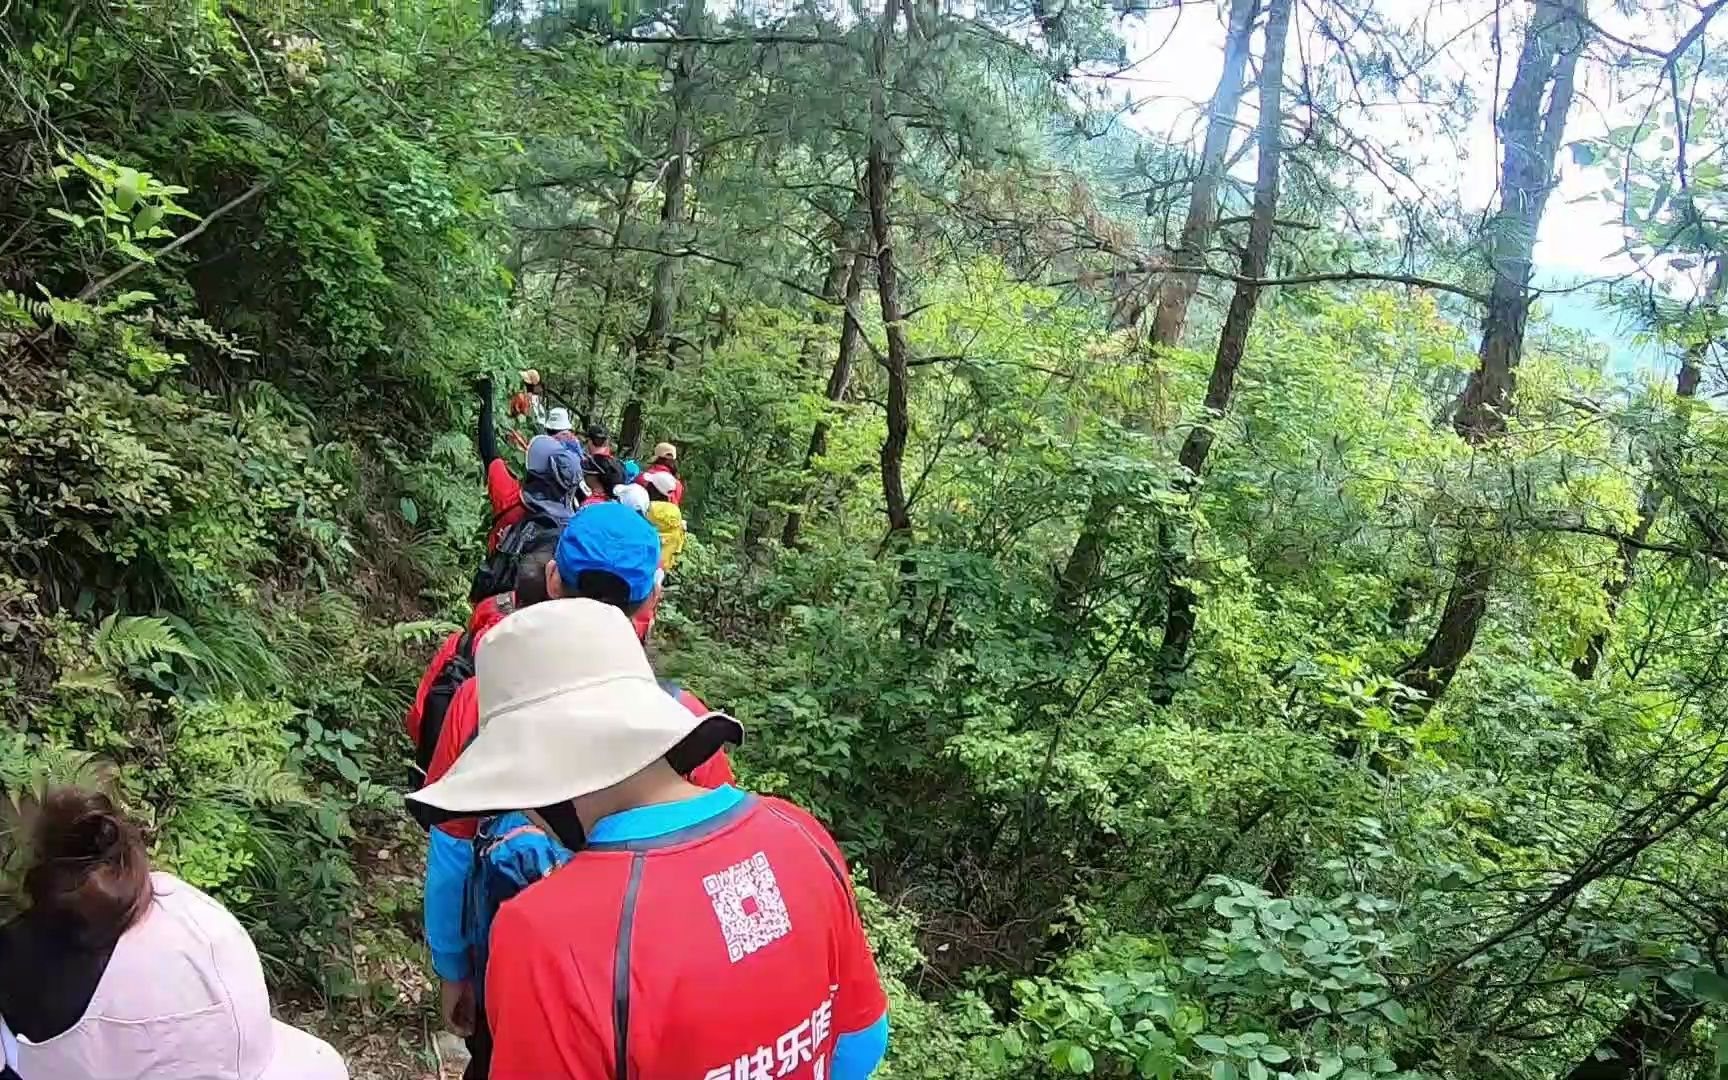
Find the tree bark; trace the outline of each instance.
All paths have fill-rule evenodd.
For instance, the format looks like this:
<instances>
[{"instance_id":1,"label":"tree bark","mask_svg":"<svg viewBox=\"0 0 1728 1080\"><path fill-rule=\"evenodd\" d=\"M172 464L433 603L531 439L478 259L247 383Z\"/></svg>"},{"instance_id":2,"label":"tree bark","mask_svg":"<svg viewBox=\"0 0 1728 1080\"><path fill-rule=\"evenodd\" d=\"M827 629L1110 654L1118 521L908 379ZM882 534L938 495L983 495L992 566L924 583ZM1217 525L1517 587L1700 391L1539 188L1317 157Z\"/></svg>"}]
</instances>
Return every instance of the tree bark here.
<instances>
[{"instance_id":1,"label":"tree bark","mask_svg":"<svg viewBox=\"0 0 1728 1080\"><path fill-rule=\"evenodd\" d=\"M1160 284L1150 337L1154 345L1172 346L1179 343L1189 307L1199 284L1197 276L1180 268L1203 263L1217 217L1217 197L1245 83L1244 76L1250 49L1252 25L1258 13L1260 0L1233 0L1225 49L1223 71L1210 106L1201 156L1180 240L1171 258L1172 268Z\"/></svg>"},{"instance_id":2,"label":"tree bark","mask_svg":"<svg viewBox=\"0 0 1728 1080\"><path fill-rule=\"evenodd\" d=\"M651 289L649 312L643 330L634 338L631 382L617 440L618 451L625 457L634 454L643 429L643 402L652 371L667 356L667 342L676 312L682 257L667 254L656 265ZM692 139L692 99L695 45L685 44L672 47L673 84L672 89L673 115L668 147L668 160L662 181L663 193L660 215L660 243L662 250L677 251L684 221ZM691 36L699 30L703 19L703 0L690 0L680 33Z\"/></svg>"},{"instance_id":3,"label":"tree bark","mask_svg":"<svg viewBox=\"0 0 1728 1080\"><path fill-rule=\"evenodd\" d=\"M1247 280L1236 285L1216 350L1202 412L1185 439L1178 458L1191 483L1197 482L1214 439L1212 421L1226 412L1259 300L1260 286L1250 283L1266 276L1277 208L1281 161L1282 73L1292 0L1271 0L1265 33L1264 56L1260 73L1257 174L1248 239L1241 261L1241 276ZM1163 636L1158 657L1153 701L1166 705L1174 696L1175 678L1185 668L1196 621L1194 592L1182 582L1188 560L1174 560Z\"/></svg>"},{"instance_id":4,"label":"tree bark","mask_svg":"<svg viewBox=\"0 0 1728 1080\"><path fill-rule=\"evenodd\" d=\"M1504 149L1500 186L1500 207L1488 229L1489 259L1493 277L1479 352L1480 361L1461 396L1453 420L1456 432L1473 443L1502 434L1521 353L1528 311L1532 253L1547 200L1552 189L1554 164L1573 94L1576 65L1584 43L1584 26L1575 16L1571 0L1536 0L1531 22L1497 129Z\"/></svg>"},{"instance_id":5,"label":"tree bark","mask_svg":"<svg viewBox=\"0 0 1728 1080\"><path fill-rule=\"evenodd\" d=\"M1592 680L1604 655L1609 631L1621 600L1632 584L1640 544L1647 539L1665 500L1661 484L1650 482L1641 496L1638 521L1629 537L1618 544L1619 575L1604 582L1607 618L1604 627L1592 636L1583 655L1574 662L1572 672L1580 680ZM1715 339L1715 328L1725 287L1728 283L1728 260L1718 257L1713 260L1712 274L1704 299L1705 325L1703 333L1685 349L1676 379L1676 396L1682 399L1694 399L1701 379L1702 363ZM1682 411L1681 423L1686 422Z\"/></svg>"},{"instance_id":6,"label":"tree bark","mask_svg":"<svg viewBox=\"0 0 1728 1080\"><path fill-rule=\"evenodd\" d=\"M853 364L862 331L853 315L861 298L863 283L869 267L869 256L861 251L853 255L845 274L843 323L835 360L830 372L825 391L826 400L835 406L844 400L850 384ZM825 415L814 424L800 474L808 480L815 462L826 454L831 423L829 416ZM787 548L795 548L799 545L803 511L795 508L789 513L782 532L782 545Z\"/></svg>"},{"instance_id":7,"label":"tree bark","mask_svg":"<svg viewBox=\"0 0 1728 1080\"><path fill-rule=\"evenodd\" d=\"M871 92L871 128L866 173L867 193L879 304L887 342L887 354L883 361L887 376L886 413L887 432L880 453L880 467L888 524L888 548L903 548L910 539L912 527L903 479L904 457L910 429L908 395L909 351L904 330L889 205L894 169L894 151L886 106L887 50L895 19L895 8L891 4L884 13L873 49L874 80Z\"/></svg>"},{"instance_id":8,"label":"tree bark","mask_svg":"<svg viewBox=\"0 0 1728 1080\"><path fill-rule=\"evenodd\" d=\"M1242 93L1253 25L1261 0L1233 0L1222 72L1209 108L1207 128L1179 244L1170 261L1177 267L1202 262L1217 219L1217 192L1224 173L1229 146ZM1076 611L1101 567L1116 503L1110 492L1096 491L1091 496L1082 529L1058 577L1055 609L1066 616ZM1154 348L1173 346L1179 342L1190 303L1197 289L1198 275L1171 270L1159 286L1149 339Z\"/></svg>"},{"instance_id":9,"label":"tree bark","mask_svg":"<svg viewBox=\"0 0 1728 1080\"><path fill-rule=\"evenodd\" d=\"M1586 28L1571 0L1536 0L1512 84L1497 125L1503 147L1499 208L1489 227L1489 258L1494 280L1485 310L1478 368L1473 372L1454 412L1454 429L1467 441L1480 445L1503 435L1522 349L1528 309L1531 260L1537 232L1552 187L1554 163L1573 96L1575 69L1586 40ZM1451 589L1436 628L1422 650L1398 671L1399 680L1433 700L1440 698L1473 646L1485 613L1496 567L1477 538L1466 535L1460 546Z\"/></svg>"},{"instance_id":10,"label":"tree bark","mask_svg":"<svg viewBox=\"0 0 1728 1080\"><path fill-rule=\"evenodd\" d=\"M820 330L830 319L829 305L841 303L841 295L847 288L856 246L860 236L853 226L852 217L834 231L831 250L819 295L826 304L818 304L810 315L810 330L806 333L800 352L801 367L814 371L820 364ZM801 488L787 491L776 486L772 498L759 498L751 509L745 533L745 548L754 555L759 552L772 525L775 505L800 497ZM777 429L768 460L777 462L783 459L791 439L791 432L783 424ZM786 517L789 523L797 515L794 510ZM783 528L782 539L785 543L786 533ZM860 196L855 201L862 207Z\"/></svg>"},{"instance_id":11,"label":"tree bark","mask_svg":"<svg viewBox=\"0 0 1728 1080\"><path fill-rule=\"evenodd\" d=\"M1566 1076L1564 1080L1661 1080L1666 1074L1665 1061L1682 1049L1693 1027L1704 1011L1702 1003L1691 1000L1664 981L1658 978L1652 998L1636 998L1624 1016Z\"/></svg>"}]
</instances>

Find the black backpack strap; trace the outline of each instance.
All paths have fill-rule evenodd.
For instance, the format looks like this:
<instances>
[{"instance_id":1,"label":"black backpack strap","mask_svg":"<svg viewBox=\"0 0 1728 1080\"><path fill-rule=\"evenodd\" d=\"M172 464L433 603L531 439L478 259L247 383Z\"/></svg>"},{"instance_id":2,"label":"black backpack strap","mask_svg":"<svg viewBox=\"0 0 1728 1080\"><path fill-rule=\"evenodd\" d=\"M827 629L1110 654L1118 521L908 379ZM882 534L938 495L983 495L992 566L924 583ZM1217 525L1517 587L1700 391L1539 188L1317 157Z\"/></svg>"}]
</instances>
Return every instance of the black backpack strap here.
<instances>
[{"instance_id":1,"label":"black backpack strap","mask_svg":"<svg viewBox=\"0 0 1728 1080\"><path fill-rule=\"evenodd\" d=\"M429 713L423 717L416 749L416 763L419 773L423 775L429 767L439 741L447 716L450 702L447 698L435 718ZM432 704L432 693L439 692L448 675L452 674L452 665L462 665L470 670L458 681L458 685L472 675L474 635L472 631L464 631L458 642L456 650L443 666L428 691L428 705ZM452 687L451 698L455 694Z\"/></svg>"}]
</instances>

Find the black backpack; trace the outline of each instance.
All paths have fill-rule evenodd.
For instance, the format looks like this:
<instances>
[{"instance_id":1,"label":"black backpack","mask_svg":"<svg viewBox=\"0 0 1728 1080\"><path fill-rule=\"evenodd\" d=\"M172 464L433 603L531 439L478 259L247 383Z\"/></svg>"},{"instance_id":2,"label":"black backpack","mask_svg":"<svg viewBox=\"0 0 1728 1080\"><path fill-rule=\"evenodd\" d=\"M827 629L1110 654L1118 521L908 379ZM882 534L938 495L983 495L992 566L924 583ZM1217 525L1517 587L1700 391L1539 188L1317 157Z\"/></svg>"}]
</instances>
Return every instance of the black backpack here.
<instances>
[{"instance_id":1,"label":"black backpack","mask_svg":"<svg viewBox=\"0 0 1728 1080\"><path fill-rule=\"evenodd\" d=\"M532 554L549 554L555 548L565 523L548 514L534 513L509 527L500 538L497 546L478 569L472 582L469 599L472 604L488 597L512 591L515 587L518 573L525 558Z\"/></svg>"},{"instance_id":2,"label":"black backpack","mask_svg":"<svg viewBox=\"0 0 1728 1080\"><path fill-rule=\"evenodd\" d=\"M466 630L461 636L454 654L447 660L428 689L423 708L418 741L416 745L411 791L424 786L428 770L440 739L449 707L457 690L475 673L474 658L475 634Z\"/></svg>"}]
</instances>

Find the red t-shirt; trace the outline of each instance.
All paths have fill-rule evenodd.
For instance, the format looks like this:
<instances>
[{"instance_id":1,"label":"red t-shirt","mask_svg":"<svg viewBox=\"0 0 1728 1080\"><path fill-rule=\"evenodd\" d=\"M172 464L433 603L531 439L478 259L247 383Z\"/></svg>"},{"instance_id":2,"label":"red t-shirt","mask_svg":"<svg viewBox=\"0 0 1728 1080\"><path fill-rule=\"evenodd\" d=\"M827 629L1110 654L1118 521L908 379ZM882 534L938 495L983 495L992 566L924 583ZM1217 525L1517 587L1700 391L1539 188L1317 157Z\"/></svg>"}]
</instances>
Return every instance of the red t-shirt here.
<instances>
[{"instance_id":1,"label":"red t-shirt","mask_svg":"<svg viewBox=\"0 0 1728 1080\"><path fill-rule=\"evenodd\" d=\"M632 618L632 622L638 638L645 641L652 627L656 613L661 592L657 589L640 607Z\"/></svg>"},{"instance_id":2,"label":"red t-shirt","mask_svg":"<svg viewBox=\"0 0 1728 1080\"><path fill-rule=\"evenodd\" d=\"M495 551L504 531L525 517L527 510L521 501L522 487L502 458L495 458L487 465L486 476L487 493L494 517L488 536L487 547L489 554Z\"/></svg>"},{"instance_id":3,"label":"red t-shirt","mask_svg":"<svg viewBox=\"0 0 1728 1080\"><path fill-rule=\"evenodd\" d=\"M886 1002L839 849L827 832L806 812L775 798L750 797L740 806L700 825L653 840L591 845L565 866L502 906L493 925L485 999L495 1044L491 1075L498 1080L755 1080L760 1077L812 1080L825 1075L838 1035L868 1028L884 1014Z\"/></svg>"},{"instance_id":4,"label":"red t-shirt","mask_svg":"<svg viewBox=\"0 0 1728 1080\"><path fill-rule=\"evenodd\" d=\"M446 664L455 655L463 632L450 633L440 645L422 676L413 701L405 716L405 729L412 744L418 744L426 699L433 683ZM475 635L476 644L483 634L513 610L515 602L504 603L505 596L485 598L473 608L466 630Z\"/></svg>"},{"instance_id":5,"label":"red t-shirt","mask_svg":"<svg viewBox=\"0 0 1728 1080\"><path fill-rule=\"evenodd\" d=\"M673 476L675 482L672 491L667 494L667 500L676 505L681 505L685 492L685 484L670 468L662 464L652 464L637 477L636 483L645 487L649 486L646 478L652 473L666 473Z\"/></svg>"}]
</instances>

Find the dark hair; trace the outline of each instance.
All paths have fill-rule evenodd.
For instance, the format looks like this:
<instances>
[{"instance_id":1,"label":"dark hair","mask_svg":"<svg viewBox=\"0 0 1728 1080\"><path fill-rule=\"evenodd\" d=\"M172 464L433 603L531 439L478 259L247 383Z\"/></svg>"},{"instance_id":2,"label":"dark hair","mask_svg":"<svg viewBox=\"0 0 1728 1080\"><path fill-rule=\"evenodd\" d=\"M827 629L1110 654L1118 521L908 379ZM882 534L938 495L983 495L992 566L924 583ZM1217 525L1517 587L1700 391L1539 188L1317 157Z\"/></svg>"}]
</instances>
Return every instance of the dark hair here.
<instances>
[{"instance_id":1,"label":"dark hair","mask_svg":"<svg viewBox=\"0 0 1728 1080\"><path fill-rule=\"evenodd\" d=\"M624 483L624 471L622 465L610 456L590 456L584 460L583 470L586 474L597 477L602 488L602 494L609 499L612 495L612 489Z\"/></svg>"},{"instance_id":2,"label":"dark hair","mask_svg":"<svg viewBox=\"0 0 1728 1080\"><path fill-rule=\"evenodd\" d=\"M625 581L617 575L607 570L588 569L580 572L573 583L569 583L572 597L590 599L619 608L627 615L634 616L645 601L631 601L629 594L629 588Z\"/></svg>"},{"instance_id":3,"label":"dark hair","mask_svg":"<svg viewBox=\"0 0 1728 1080\"><path fill-rule=\"evenodd\" d=\"M513 590L514 600L518 609L549 599L546 578L547 574L546 565L552 559L555 548L547 548L525 554L519 564Z\"/></svg>"},{"instance_id":4,"label":"dark hair","mask_svg":"<svg viewBox=\"0 0 1728 1080\"><path fill-rule=\"evenodd\" d=\"M657 486L651 483L640 485L646 488L649 501L654 502L669 501L669 496L660 490Z\"/></svg>"},{"instance_id":5,"label":"dark hair","mask_svg":"<svg viewBox=\"0 0 1728 1080\"><path fill-rule=\"evenodd\" d=\"M121 815L107 795L67 786L49 791L41 802L33 832L33 861L22 882L33 909L65 919L85 941L111 945L141 916L152 897L148 856L139 829Z\"/></svg>"}]
</instances>

